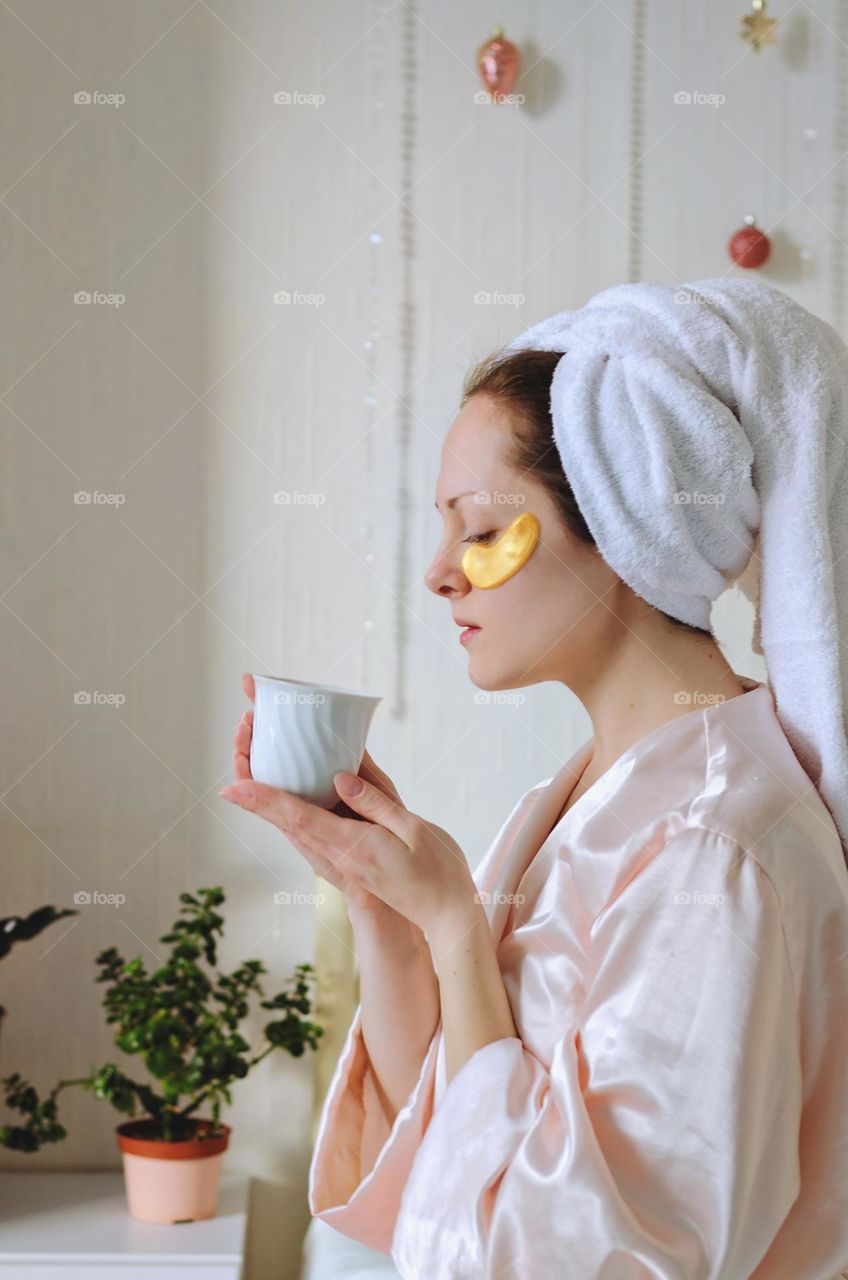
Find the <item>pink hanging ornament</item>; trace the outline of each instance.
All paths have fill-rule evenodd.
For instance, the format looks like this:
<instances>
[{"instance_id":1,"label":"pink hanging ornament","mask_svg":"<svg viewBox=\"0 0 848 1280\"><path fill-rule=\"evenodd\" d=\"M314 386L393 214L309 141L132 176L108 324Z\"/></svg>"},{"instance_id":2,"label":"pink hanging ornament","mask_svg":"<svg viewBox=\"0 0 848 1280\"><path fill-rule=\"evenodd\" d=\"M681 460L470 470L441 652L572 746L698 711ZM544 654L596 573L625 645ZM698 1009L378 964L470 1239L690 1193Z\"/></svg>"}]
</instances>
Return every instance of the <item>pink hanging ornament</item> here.
<instances>
[{"instance_id":1,"label":"pink hanging ornament","mask_svg":"<svg viewBox=\"0 0 848 1280\"><path fill-rule=\"evenodd\" d=\"M492 96L492 101L496 103L511 93L518 78L520 67L520 52L514 44L505 38L502 27L496 27L491 38L479 48L477 56L478 70L485 88Z\"/></svg>"}]
</instances>

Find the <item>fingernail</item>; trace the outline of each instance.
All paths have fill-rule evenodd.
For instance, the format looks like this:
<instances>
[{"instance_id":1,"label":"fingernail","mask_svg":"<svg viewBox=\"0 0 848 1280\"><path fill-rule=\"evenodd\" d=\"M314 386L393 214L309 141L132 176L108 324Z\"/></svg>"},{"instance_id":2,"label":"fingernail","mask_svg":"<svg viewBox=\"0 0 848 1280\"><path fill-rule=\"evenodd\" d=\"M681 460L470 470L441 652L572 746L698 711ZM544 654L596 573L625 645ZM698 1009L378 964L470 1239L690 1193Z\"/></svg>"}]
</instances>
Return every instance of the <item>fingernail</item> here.
<instances>
[{"instance_id":1,"label":"fingernail","mask_svg":"<svg viewBox=\"0 0 848 1280\"><path fill-rule=\"evenodd\" d=\"M350 774L342 773L337 776L339 790L344 794L351 797L358 795L363 790L363 783L360 778Z\"/></svg>"},{"instance_id":2,"label":"fingernail","mask_svg":"<svg viewBox=\"0 0 848 1280\"><path fill-rule=\"evenodd\" d=\"M250 789L238 784L231 784L218 792L219 796L233 803L241 803L249 800L251 797Z\"/></svg>"}]
</instances>

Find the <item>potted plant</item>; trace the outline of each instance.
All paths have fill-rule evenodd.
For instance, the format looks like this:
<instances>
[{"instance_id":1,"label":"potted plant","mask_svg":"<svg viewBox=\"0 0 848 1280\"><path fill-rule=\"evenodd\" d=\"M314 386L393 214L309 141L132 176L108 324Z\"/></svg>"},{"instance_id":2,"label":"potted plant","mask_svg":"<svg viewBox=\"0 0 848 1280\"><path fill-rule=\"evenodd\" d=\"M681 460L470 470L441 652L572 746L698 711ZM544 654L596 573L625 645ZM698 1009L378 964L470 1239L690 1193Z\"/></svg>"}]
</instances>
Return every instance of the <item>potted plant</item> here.
<instances>
[{"instance_id":1,"label":"potted plant","mask_svg":"<svg viewBox=\"0 0 848 1280\"><path fill-rule=\"evenodd\" d=\"M136 1081L111 1061L82 1079L60 1081L42 1102L33 1088L17 1074L4 1079L7 1105L25 1115L25 1125L0 1130L0 1141L23 1150L36 1150L43 1141L56 1141L66 1133L56 1121L56 1095L64 1088L75 1084L110 1102L121 1114L141 1117L118 1124L116 1132L123 1163L130 1215L147 1221L172 1222L212 1217L216 1213L220 1168L231 1130L220 1118L222 1103L232 1103L230 1086L277 1048L301 1057L307 1045L314 1049L324 1029L309 1021L312 965L298 965L287 990L265 1000L260 978L267 972L261 960L246 960L228 975L216 970L216 937L223 933L223 919L216 909L225 901L223 889L216 887L180 894L180 917L160 940L171 945L170 957L158 968L149 973L141 956L126 962L114 946L98 954L99 982L108 984L102 1000L107 1022L116 1025L115 1045L126 1053L140 1056L152 1081ZM261 1007L282 1014L264 1026L264 1045L255 1053L237 1028L248 1014L253 996ZM209 1116L197 1115L202 1107L208 1109Z\"/></svg>"}]
</instances>

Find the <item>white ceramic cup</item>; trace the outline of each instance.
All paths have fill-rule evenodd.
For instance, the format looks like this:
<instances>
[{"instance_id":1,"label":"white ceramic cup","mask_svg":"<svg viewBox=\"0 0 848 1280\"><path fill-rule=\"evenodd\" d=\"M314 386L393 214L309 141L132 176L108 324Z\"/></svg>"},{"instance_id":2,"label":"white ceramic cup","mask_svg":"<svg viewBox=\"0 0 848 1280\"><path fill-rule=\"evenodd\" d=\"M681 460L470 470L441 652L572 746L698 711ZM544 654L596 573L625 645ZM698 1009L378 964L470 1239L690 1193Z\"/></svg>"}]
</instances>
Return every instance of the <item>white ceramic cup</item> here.
<instances>
[{"instance_id":1,"label":"white ceramic cup","mask_svg":"<svg viewBox=\"0 0 848 1280\"><path fill-rule=\"evenodd\" d=\"M332 809L342 801L333 784L333 775L340 770L358 774L372 717L383 698L333 686L254 674L255 694L250 759L251 774L255 780L300 796L326 809Z\"/></svg>"}]
</instances>

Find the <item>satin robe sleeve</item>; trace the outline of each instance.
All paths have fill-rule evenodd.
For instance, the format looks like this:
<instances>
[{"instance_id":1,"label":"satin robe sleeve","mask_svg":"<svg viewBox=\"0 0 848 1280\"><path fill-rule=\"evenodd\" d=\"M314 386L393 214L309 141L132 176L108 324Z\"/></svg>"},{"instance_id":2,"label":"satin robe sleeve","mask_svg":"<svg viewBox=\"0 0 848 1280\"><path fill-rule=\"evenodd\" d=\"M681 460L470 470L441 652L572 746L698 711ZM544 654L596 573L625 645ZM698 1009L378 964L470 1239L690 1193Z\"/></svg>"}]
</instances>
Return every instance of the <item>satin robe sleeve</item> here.
<instances>
[{"instance_id":1,"label":"satin robe sleeve","mask_svg":"<svg viewBox=\"0 0 848 1280\"><path fill-rule=\"evenodd\" d=\"M403 1192L392 1255L401 1277L434 1280L509 1280L556 1275L564 1280L745 1280L755 1271L800 1190L798 1140L803 1092L796 993L776 893L762 867L732 839L700 828L687 828L671 837L586 926L585 971L579 992L533 991L531 975L522 986L544 1009L571 1009L546 1066L516 1036L495 1041L475 1052L450 1081L422 1137Z\"/></svg>"},{"instance_id":2,"label":"satin robe sleeve","mask_svg":"<svg viewBox=\"0 0 848 1280\"><path fill-rule=\"evenodd\" d=\"M411 1095L389 1126L379 1100L373 1068L364 1042L360 1003L357 1007L328 1090L316 1138L309 1174L308 1197L310 1211L344 1234L382 1252L389 1253L402 1190L433 1109L436 1059L442 1022L438 1022Z\"/></svg>"},{"instance_id":3,"label":"satin robe sleeve","mask_svg":"<svg viewBox=\"0 0 848 1280\"><path fill-rule=\"evenodd\" d=\"M438 1058L441 1039L441 1020L437 1025L411 1095L390 1127L380 1105L373 1071L362 1033L360 1002L357 1008L328 1088L315 1140L308 1178L308 1200L310 1212L352 1239L388 1254L391 1248L402 1191L435 1106ZM507 849L525 815L527 804L546 783L539 783L518 799L473 875L479 884L491 854Z\"/></svg>"}]
</instances>

